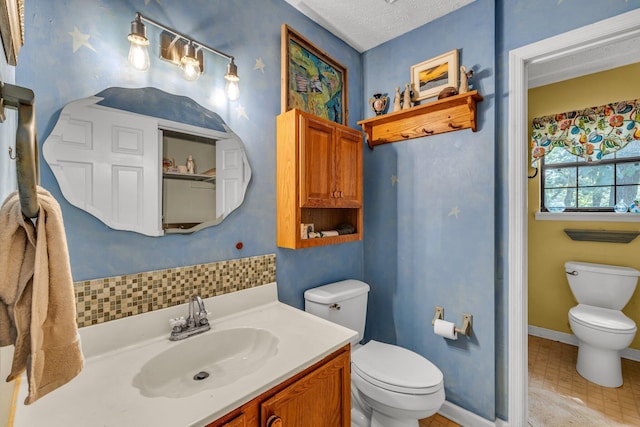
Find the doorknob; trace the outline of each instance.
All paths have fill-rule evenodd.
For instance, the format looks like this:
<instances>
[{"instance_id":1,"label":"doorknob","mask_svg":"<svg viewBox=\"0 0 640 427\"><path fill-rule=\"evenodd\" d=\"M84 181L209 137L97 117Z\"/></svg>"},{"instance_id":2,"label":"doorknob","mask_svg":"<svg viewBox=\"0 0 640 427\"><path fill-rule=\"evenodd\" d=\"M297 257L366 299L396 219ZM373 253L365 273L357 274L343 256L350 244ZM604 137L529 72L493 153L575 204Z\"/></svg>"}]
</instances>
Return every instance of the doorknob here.
<instances>
[{"instance_id":1,"label":"doorknob","mask_svg":"<svg viewBox=\"0 0 640 427\"><path fill-rule=\"evenodd\" d=\"M276 416L277 415L273 415L268 418L266 425L266 427L283 427L283 423L280 417Z\"/></svg>"}]
</instances>

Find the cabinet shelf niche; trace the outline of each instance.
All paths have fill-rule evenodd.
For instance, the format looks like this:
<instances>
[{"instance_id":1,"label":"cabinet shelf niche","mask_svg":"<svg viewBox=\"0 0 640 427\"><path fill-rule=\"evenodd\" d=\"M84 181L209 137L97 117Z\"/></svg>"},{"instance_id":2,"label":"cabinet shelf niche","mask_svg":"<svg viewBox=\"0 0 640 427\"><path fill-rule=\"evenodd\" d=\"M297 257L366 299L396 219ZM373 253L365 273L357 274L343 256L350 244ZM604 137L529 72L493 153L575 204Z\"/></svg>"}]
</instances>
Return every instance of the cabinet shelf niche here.
<instances>
[{"instance_id":1,"label":"cabinet shelf niche","mask_svg":"<svg viewBox=\"0 0 640 427\"><path fill-rule=\"evenodd\" d=\"M366 119L358 122L366 134L369 148L373 149L377 145L385 144L448 132L466 129L470 128L474 133L477 129L477 113L476 104L484 99L475 90L459 95L453 96L407 109Z\"/></svg>"}]
</instances>

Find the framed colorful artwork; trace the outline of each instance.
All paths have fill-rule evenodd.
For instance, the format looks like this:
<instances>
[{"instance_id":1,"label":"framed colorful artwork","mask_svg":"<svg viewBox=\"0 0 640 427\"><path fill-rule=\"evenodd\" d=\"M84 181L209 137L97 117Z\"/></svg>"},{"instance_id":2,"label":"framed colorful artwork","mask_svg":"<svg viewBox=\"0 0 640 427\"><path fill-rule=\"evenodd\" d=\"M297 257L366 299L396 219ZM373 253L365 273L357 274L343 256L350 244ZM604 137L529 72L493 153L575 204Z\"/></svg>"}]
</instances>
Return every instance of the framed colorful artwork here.
<instances>
[{"instance_id":1,"label":"framed colorful artwork","mask_svg":"<svg viewBox=\"0 0 640 427\"><path fill-rule=\"evenodd\" d=\"M422 100L436 96L446 87L453 87L457 89L458 83L458 50L455 49L448 52L415 65L411 67L411 80L413 89L415 94L414 101Z\"/></svg>"},{"instance_id":2,"label":"framed colorful artwork","mask_svg":"<svg viewBox=\"0 0 640 427\"><path fill-rule=\"evenodd\" d=\"M295 108L332 121L338 123L346 125L348 117L347 106L348 99L347 80L347 69L284 23L282 29L281 54L281 103L282 113Z\"/></svg>"}]
</instances>

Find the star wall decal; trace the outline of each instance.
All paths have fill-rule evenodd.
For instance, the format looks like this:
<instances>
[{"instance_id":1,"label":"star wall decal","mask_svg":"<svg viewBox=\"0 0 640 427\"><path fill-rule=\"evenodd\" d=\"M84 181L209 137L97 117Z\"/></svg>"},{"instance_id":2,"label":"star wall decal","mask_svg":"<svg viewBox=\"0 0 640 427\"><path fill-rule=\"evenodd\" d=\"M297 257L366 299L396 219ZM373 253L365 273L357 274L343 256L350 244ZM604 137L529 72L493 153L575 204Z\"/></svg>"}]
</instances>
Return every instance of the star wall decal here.
<instances>
[{"instance_id":1,"label":"star wall decal","mask_svg":"<svg viewBox=\"0 0 640 427\"><path fill-rule=\"evenodd\" d=\"M257 58L253 69L256 70L260 70L264 75L264 71L265 65L262 60L262 58Z\"/></svg>"},{"instance_id":2,"label":"star wall decal","mask_svg":"<svg viewBox=\"0 0 640 427\"><path fill-rule=\"evenodd\" d=\"M80 47L84 46L96 52L96 50L89 42L90 35L81 33L78 28L74 25L74 31L67 33L72 36L73 40L73 52L75 53Z\"/></svg>"},{"instance_id":3,"label":"star wall decal","mask_svg":"<svg viewBox=\"0 0 640 427\"><path fill-rule=\"evenodd\" d=\"M456 206L452 208L448 214L448 216L456 216L454 217L458 218L460 211L458 207Z\"/></svg>"},{"instance_id":4,"label":"star wall decal","mask_svg":"<svg viewBox=\"0 0 640 427\"><path fill-rule=\"evenodd\" d=\"M238 117L238 118L243 117L248 120L249 120L248 116L246 113L244 106L240 105L237 108L236 106L236 110Z\"/></svg>"},{"instance_id":5,"label":"star wall decal","mask_svg":"<svg viewBox=\"0 0 640 427\"><path fill-rule=\"evenodd\" d=\"M390 178L392 186L395 186L398 182L399 181L397 175L393 174L395 175L391 175L391 178Z\"/></svg>"}]
</instances>

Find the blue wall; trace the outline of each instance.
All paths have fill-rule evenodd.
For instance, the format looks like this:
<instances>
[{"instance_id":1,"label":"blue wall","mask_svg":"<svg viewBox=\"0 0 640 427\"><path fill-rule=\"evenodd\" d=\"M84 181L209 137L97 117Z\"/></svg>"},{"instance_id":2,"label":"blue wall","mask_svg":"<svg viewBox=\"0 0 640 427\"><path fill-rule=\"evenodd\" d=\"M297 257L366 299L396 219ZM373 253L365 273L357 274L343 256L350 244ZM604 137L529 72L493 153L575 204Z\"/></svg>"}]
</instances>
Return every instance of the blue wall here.
<instances>
[{"instance_id":1,"label":"blue wall","mask_svg":"<svg viewBox=\"0 0 640 427\"><path fill-rule=\"evenodd\" d=\"M281 250L275 246L275 116L280 113L280 26L287 23L347 67L349 72L349 116L352 127L362 116L361 59L360 54L280 0L195 0L188 3L151 0L67 0L63 1L33 0L25 5L26 43L21 52L16 73L18 83L35 90L37 102L37 123L41 142L49 135L62 107L70 101L93 95L110 86L135 87L153 86L168 92L190 97L205 107L218 113L244 142L253 173L244 204L219 226L188 235L154 238L132 233L111 230L95 218L63 201L58 185L45 162L42 168L42 184L61 201L68 238L74 281L270 253L277 253L277 277L282 301L303 308L302 290L319 284L349 277L361 278L363 273L362 242L299 251ZM147 24L150 45L151 67L147 73L134 70L127 61L129 45L127 38L136 10L219 50L234 55L241 80L241 98L237 101L218 104L211 99L212 91L224 88L225 59L205 52L205 72L197 82L188 82L181 78L176 67L158 58L157 28ZM74 26L84 36L74 50ZM258 57L265 65L263 70L255 67ZM234 247L239 240L245 244L240 252Z\"/></svg>"},{"instance_id":2,"label":"blue wall","mask_svg":"<svg viewBox=\"0 0 640 427\"><path fill-rule=\"evenodd\" d=\"M63 105L75 99L87 97L111 86L136 87L152 86L189 97L219 114L244 141L254 174L244 204L220 225L191 235L154 238L111 230L95 219L65 202L47 165L42 163L42 183L61 201L69 244L74 280L80 280L276 252L280 299L301 308L303 290L322 283L350 277L365 279L372 287L366 337L404 345L428 357L443 370L448 400L490 420L507 415L507 303L506 262L508 202L506 175L508 147L507 84L508 50L640 7L640 0L480 0L361 55L280 0L191 0L187 9L183 3L155 0L29 0L25 6L26 43L21 52L15 74L17 84L32 88L36 94L38 127L41 141L49 134ZM375 147L374 152L365 147L365 242L293 251L275 247L275 117L280 111L280 25L285 22L349 68L349 121L352 128L360 118L371 116L367 101L374 92L392 93L410 80L410 66L457 47L461 63L476 70L471 83L485 98L479 105L479 130L475 133L468 130ZM206 73L196 83L183 81L174 67L158 59L152 48L151 71L139 74L127 64L128 44L126 37L136 10L235 56L241 79L241 99L233 103L214 104L208 96L212 88L222 88L226 60L205 54ZM435 304L445 306L445 319L460 323L463 311L474 314L474 337L451 342L434 336L430 325ZM74 52L73 39L74 27L90 38ZM264 72L254 67L259 57L265 64ZM237 240L245 242L243 251L235 250ZM153 45L154 29L147 28Z\"/></svg>"},{"instance_id":3,"label":"blue wall","mask_svg":"<svg viewBox=\"0 0 640 427\"><path fill-rule=\"evenodd\" d=\"M411 66L452 49L459 49L459 62L476 73L470 83L485 97L478 105L479 131L466 130L379 146L365 155L365 278L372 286L367 336L397 343L426 356L443 371L447 400L489 419L495 417L494 268L494 119L495 115L494 102L494 2L489 0L478 0L464 8L364 53L364 94L380 92L394 94L395 88L409 82ZM460 324L464 312L474 315L474 337L450 341L434 335L431 323L435 305L445 307L445 319ZM397 175L397 184L390 179Z\"/></svg>"}]
</instances>

